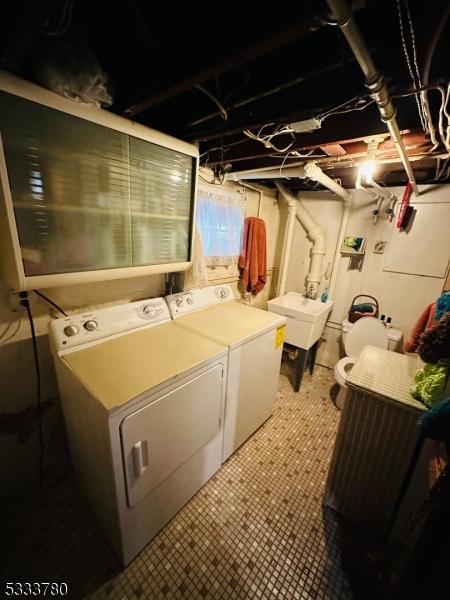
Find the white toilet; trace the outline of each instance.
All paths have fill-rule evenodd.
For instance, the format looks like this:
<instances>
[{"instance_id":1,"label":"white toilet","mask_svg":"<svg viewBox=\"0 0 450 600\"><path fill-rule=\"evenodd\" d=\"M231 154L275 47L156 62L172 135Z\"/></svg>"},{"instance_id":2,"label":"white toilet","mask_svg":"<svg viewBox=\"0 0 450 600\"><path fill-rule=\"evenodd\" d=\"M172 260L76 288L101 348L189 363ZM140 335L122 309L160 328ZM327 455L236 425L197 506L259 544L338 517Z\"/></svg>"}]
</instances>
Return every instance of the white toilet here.
<instances>
[{"instance_id":1,"label":"white toilet","mask_svg":"<svg viewBox=\"0 0 450 600\"><path fill-rule=\"evenodd\" d=\"M341 408L345 395L347 386L346 379L351 369L365 346L370 345L394 351L399 349L402 333L400 330L393 328L386 328L381 321L373 317L364 317L353 323L347 320L343 320L343 342L346 355L336 363L334 371L336 380L341 388L336 402Z\"/></svg>"}]
</instances>

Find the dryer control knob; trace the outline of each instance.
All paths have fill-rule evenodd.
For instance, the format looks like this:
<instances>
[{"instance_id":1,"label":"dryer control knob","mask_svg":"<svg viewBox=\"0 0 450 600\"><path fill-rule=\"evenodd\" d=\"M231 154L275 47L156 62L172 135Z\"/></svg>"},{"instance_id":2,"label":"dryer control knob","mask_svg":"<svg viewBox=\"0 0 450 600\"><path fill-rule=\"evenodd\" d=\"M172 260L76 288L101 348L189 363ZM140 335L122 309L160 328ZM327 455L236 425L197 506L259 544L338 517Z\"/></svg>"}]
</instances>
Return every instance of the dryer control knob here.
<instances>
[{"instance_id":1,"label":"dryer control knob","mask_svg":"<svg viewBox=\"0 0 450 600\"><path fill-rule=\"evenodd\" d=\"M94 331L97 329L98 325L98 323L94 320L89 320L84 323L84 328L88 331Z\"/></svg>"},{"instance_id":2,"label":"dryer control knob","mask_svg":"<svg viewBox=\"0 0 450 600\"><path fill-rule=\"evenodd\" d=\"M152 305L145 305L142 310L146 318L153 318L157 313L157 309Z\"/></svg>"},{"instance_id":3,"label":"dryer control knob","mask_svg":"<svg viewBox=\"0 0 450 600\"><path fill-rule=\"evenodd\" d=\"M184 301L182 297L181 297L176 300L176 304L179 308L180 307L183 305Z\"/></svg>"},{"instance_id":4,"label":"dryer control knob","mask_svg":"<svg viewBox=\"0 0 450 600\"><path fill-rule=\"evenodd\" d=\"M188 297L186 301L188 303L186 304L192 305L194 301L191 297Z\"/></svg>"},{"instance_id":5,"label":"dryer control knob","mask_svg":"<svg viewBox=\"0 0 450 600\"><path fill-rule=\"evenodd\" d=\"M220 297L222 298L226 298L228 295L228 291L225 289L221 289L220 292Z\"/></svg>"},{"instance_id":6,"label":"dryer control knob","mask_svg":"<svg viewBox=\"0 0 450 600\"><path fill-rule=\"evenodd\" d=\"M64 332L66 336L71 337L77 334L79 330L79 329L76 325L72 324L70 325L69 325L64 328Z\"/></svg>"}]
</instances>

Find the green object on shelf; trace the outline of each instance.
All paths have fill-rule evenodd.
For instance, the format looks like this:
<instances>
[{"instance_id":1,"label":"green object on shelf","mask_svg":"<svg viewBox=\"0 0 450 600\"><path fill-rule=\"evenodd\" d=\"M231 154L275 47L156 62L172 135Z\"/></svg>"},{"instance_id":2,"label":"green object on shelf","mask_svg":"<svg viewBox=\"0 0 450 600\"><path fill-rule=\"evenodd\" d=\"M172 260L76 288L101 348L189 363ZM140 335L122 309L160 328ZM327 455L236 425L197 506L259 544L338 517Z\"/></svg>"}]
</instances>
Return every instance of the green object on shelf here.
<instances>
[{"instance_id":1,"label":"green object on shelf","mask_svg":"<svg viewBox=\"0 0 450 600\"><path fill-rule=\"evenodd\" d=\"M344 238L344 245L350 248L352 248L356 251L360 251L359 250L363 244L364 238L360 237L350 237L350 236Z\"/></svg>"},{"instance_id":2,"label":"green object on shelf","mask_svg":"<svg viewBox=\"0 0 450 600\"><path fill-rule=\"evenodd\" d=\"M443 398L443 396L450 370L450 359L444 359L435 364L427 364L415 374L415 380L416 383L411 390L411 394L413 398L424 403L428 408Z\"/></svg>"}]
</instances>

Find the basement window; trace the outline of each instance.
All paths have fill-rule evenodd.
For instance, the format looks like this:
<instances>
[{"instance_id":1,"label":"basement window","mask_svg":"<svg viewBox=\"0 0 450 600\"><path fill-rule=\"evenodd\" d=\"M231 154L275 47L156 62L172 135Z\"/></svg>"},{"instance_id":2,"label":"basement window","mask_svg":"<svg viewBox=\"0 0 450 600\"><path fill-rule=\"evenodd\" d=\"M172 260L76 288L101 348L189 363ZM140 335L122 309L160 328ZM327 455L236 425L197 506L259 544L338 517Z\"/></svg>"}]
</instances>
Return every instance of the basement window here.
<instances>
[{"instance_id":1,"label":"basement window","mask_svg":"<svg viewBox=\"0 0 450 600\"><path fill-rule=\"evenodd\" d=\"M203 244L203 248L206 265L227 265L236 263L240 253L242 232L245 213L245 201L240 194L234 193L224 189L214 190L199 187L197 199L196 221Z\"/></svg>"}]
</instances>

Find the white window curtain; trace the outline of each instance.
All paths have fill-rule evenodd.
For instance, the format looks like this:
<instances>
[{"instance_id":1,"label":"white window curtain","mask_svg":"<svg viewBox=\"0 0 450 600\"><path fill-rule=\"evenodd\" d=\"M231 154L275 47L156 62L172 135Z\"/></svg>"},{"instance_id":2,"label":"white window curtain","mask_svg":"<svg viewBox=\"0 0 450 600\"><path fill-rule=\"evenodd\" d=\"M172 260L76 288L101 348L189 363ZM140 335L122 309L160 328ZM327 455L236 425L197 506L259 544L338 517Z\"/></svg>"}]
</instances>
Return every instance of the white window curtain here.
<instances>
[{"instance_id":1,"label":"white window curtain","mask_svg":"<svg viewBox=\"0 0 450 600\"><path fill-rule=\"evenodd\" d=\"M204 287L208 285L208 273L203 249L203 245L198 226L194 225L194 232L193 246L192 259L192 266L184 274L184 282L183 287L184 291L200 287Z\"/></svg>"},{"instance_id":2,"label":"white window curtain","mask_svg":"<svg viewBox=\"0 0 450 600\"><path fill-rule=\"evenodd\" d=\"M206 265L214 266L236 264L240 253L242 231L245 214L245 199L241 194L230 191L224 188L215 189L211 186L199 185L197 199L196 221L202 240Z\"/></svg>"}]
</instances>

